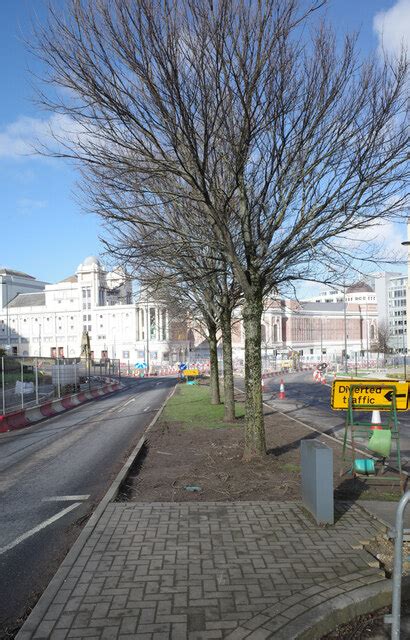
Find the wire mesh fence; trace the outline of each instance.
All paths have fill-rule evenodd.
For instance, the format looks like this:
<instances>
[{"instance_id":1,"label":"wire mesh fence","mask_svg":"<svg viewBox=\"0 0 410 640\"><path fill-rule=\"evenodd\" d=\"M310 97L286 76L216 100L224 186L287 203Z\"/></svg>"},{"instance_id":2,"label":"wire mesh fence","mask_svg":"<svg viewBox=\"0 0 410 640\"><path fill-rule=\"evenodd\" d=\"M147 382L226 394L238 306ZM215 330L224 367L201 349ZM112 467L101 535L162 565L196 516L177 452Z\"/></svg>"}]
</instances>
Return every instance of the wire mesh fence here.
<instances>
[{"instance_id":1,"label":"wire mesh fence","mask_svg":"<svg viewBox=\"0 0 410 640\"><path fill-rule=\"evenodd\" d=\"M65 397L81 391L94 389L118 380L120 376L120 365L119 360L112 359L96 360L88 360L77 358L70 359L23 357L11 357L3 356L1 360L1 409L3 416L16 410L35 406L47 401Z\"/></svg>"}]
</instances>

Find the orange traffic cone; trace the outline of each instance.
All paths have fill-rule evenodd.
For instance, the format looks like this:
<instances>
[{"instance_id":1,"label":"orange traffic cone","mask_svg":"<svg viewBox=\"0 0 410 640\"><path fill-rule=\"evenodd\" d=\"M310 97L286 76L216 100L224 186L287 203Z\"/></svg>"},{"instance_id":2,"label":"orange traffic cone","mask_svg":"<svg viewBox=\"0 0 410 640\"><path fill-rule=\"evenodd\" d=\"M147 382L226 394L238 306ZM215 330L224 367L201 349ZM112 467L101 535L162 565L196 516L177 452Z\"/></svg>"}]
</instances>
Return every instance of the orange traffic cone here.
<instances>
[{"instance_id":1,"label":"orange traffic cone","mask_svg":"<svg viewBox=\"0 0 410 640\"><path fill-rule=\"evenodd\" d=\"M371 425L370 430L382 430L383 428L381 422L380 410L375 410L373 411L372 412Z\"/></svg>"},{"instance_id":2,"label":"orange traffic cone","mask_svg":"<svg viewBox=\"0 0 410 640\"><path fill-rule=\"evenodd\" d=\"M283 379L281 379L280 383L279 398L280 400L285 399L285 389Z\"/></svg>"}]
</instances>

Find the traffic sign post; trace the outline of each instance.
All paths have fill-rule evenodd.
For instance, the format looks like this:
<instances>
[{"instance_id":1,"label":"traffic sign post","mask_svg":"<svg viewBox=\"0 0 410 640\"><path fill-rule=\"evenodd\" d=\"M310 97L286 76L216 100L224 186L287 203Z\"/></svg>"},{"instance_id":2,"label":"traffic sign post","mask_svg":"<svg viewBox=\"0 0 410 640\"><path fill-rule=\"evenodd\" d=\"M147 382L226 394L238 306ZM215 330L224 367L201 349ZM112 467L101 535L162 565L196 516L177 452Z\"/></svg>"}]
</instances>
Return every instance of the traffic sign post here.
<instances>
[{"instance_id":1,"label":"traffic sign post","mask_svg":"<svg viewBox=\"0 0 410 640\"><path fill-rule=\"evenodd\" d=\"M347 457L348 435L351 452L351 465L347 471L354 477L363 474L367 476L372 472L378 481L381 479L400 483L400 489L404 491L404 476L402 476L399 426L397 418L397 409L403 411L407 409L408 397L408 386L407 382L379 380L368 381L360 380L335 380L332 387L332 409L347 409L345 429L343 441L343 460ZM375 442L373 424L362 419L355 419L355 411L372 412L376 410L388 412L387 421L377 435L378 444ZM356 439L362 439L373 456L379 454L379 467L376 467L375 460L358 458L356 454ZM396 467L398 471L398 476L386 476L385 472L387 468L385 460L391 456L391 441L395 442ZM341 475L347 472L341 469Z\"/></svg>"},{"instance_id":2,"label":"traffic sign post","mask_svg":"<svg viewBox=\"0 0 410 640\"><path fill-rule=\"evenodd\" d=\"M408 407L409 383L402 381L374 380L343 380L339 379L334 381L332 386L331 405L332 409L339 410L347 410L349 407L349 399L351 395L353 410L363 410L371 408L383 411L391 411L394 392L397 411L406 411Z\"/></svg>"},{"instance_id":3,"label":"traffic sign post","mask_svg":"<svg viewBox=\"0 0 410 640\"><path fill-rule=\"evenodd\" d=\"M186 380L187 384L198 384L197 380L199 375L199 370L197 369L185 369L182 371L182 375Z\"/></svg>"}]
</instances>

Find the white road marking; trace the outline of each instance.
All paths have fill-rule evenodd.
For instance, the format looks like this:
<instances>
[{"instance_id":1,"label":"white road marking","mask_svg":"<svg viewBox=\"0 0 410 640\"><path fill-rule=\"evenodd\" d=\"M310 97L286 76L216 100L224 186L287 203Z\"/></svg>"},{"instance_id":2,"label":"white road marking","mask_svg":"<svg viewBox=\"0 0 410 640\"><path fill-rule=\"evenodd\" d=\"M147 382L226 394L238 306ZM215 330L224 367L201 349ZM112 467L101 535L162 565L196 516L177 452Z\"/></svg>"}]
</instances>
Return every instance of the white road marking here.
<instances>
[{"instance_id":1,"label":"white road marking","mask_svg":"<svg viewBox=\"0 0 410 640\"><path fill-rule=\"evenodd\" d=\"M58 496L46 497L42 499L42 502L49 502L70 501L84 501L90 498L90 494L85 494L83 495L70 495Z\"/></svg>"},{"instance_id":2,"label":"white road marking","mask_svg":"<svg viewBox=\"0 0 410 640\"><path fill-rule=\"evenodd\" d=\"M81 501L74 504L59 512L47 520L44 521L32 529L26 532L4 547L0 547L0 556L15 547L19 544L61 518L68 513L74 509L81 505Z\"/></svg>"},{"instance_id":3,"label":"white road marking","mask_svg":"<svg viewBox=\"0 0 410 640\"><path fill-rule=\"evenodd\" d=\"M119 412L122 412L125 408L126 406L132 402L135 402L135 398L132 398L130 399L123 405L122 406L119 410Z\"/></svg>"},{"instance_id":4,"label":"white road marking","mask_svg":"<svg viewBox=\"0 0 410 640\"><path fill-rule=\"evenodd\" d=\"M145 407L144 412L144 413L150 409L151 407L151 405L148 405L148 407Z\"/></svg>"}]
</instances>

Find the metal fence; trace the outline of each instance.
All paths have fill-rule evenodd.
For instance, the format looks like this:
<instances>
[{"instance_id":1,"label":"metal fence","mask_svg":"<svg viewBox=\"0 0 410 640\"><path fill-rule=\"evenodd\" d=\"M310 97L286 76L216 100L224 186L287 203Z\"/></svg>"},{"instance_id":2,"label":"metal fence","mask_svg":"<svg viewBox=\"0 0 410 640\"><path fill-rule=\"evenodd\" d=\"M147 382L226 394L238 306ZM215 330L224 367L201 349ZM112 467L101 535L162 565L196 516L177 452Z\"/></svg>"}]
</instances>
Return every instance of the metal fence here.
<instances>
[{"instance_id":1,"label":"metal fence","mask_svg":"<svg viewBox=\"0 0 410 640\"><path fill-rule=\"evenodd\" d=\"M110 359L98 360L86 360L78 358L64 359L53 358L9 357L5 356L0 358L1 372L1 410L3 415L18 410L38 405L46 401L61 398L80 391L94 389L117 380L120 376L120 365L119 360Z\"/></svg>"}]
</instances>

